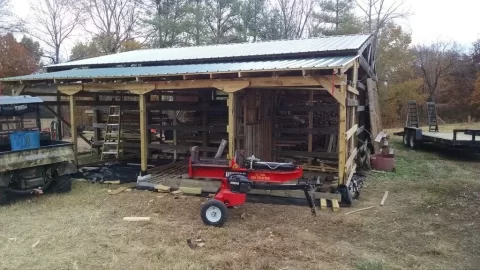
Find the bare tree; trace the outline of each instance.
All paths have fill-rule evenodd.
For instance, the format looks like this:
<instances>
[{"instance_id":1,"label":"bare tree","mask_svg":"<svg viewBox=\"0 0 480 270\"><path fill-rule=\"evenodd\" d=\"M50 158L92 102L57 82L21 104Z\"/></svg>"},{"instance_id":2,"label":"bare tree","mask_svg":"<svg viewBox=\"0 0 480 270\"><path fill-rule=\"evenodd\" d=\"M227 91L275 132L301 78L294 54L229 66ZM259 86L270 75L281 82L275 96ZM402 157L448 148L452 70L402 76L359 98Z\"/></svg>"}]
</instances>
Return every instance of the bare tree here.
<instances>
[{"instance_id":1,"label":"bare tree","mask_svg":"<svg viewBox=\"0 0 480 270\"><path fill-rule=\"evenodd\" d=\"M0 0L0 32L4 33L13 32L19 32L23 30L23 23L12 13L11 0Z\"/></svg>"},{"instance_id":2,"label":"bare tree","mask_svg":"<svg viewBox=\"0 0 480 270\"><path fill-rule=\"evenodd\" d=\"M60 62L60 53L61 47L68 38L69 38L80 23L81 19L81 10L73 8L74 2L73 0L41 0L32 5L33 17L32 23L30 25L30 34L47 45L52 51L50 55L43 55L49 58L55 64Z\"/></svg>"},{"instance_id":3,"label":"bare tree","mask_svg":"<svg viewBox=\"0 0 480 270\"><path fill-rule=\"evenodd\" d=\"M297 38L302 37L305 31L305 28L309 20L313 10L313 1L309 0L277 0L279 7L281 15L282 21L283 38L286 39Z\"/></svg>"},{"instance_id":4,"label":"bare tree","mask_svg":"<svg viewBox=\"0 0 480 270\"><path fill-rule=\"evenodd\" d=\"M140 20L140 14L141 0L79 0L82 4L82 8L88 16L88 18L85 22L84 25L85 30L94 36L102 39L102 49L106 53L115 53L119 51L123 42L134 39L137 32L137 27Z\"/></svg>"},{"instance_id":5,"label":"bare tree","mask_svg":"<svg viewBox=\"0 0 480 270\"><path fill-rule=\"evenodd\" d=\"M438 92L438 88L440 80L449 74L453 69L456 59L456 44L449 42L438 41L430 45L420 45L415 47L414 49L416 56L416 63L423 77L426 86L430 101L434 101L435 97Z\"/></svg>"},{"instance_id":6,"label":"bare tree","mask_svg":"<svg viewBox=\"0 0 480 270\"><path fill-rule=\"evenodd\" d=\"M367 27L367 31L371 33L375 32L376 33L389 22L395 19L403 18L410 13L405 9L405 0L394 0L390 1L382 0L355 0L356 3L360 10L364 13L366 20Z\"/></svg>"}]
</instances>

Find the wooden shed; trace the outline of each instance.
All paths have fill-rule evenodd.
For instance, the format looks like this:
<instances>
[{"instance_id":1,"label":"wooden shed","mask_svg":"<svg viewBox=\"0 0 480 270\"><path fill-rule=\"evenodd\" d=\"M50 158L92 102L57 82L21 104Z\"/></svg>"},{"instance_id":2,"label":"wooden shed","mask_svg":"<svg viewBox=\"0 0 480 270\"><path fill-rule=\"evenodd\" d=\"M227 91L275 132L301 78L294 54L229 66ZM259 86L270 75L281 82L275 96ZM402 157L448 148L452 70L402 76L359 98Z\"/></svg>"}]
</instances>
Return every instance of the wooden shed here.
<instances>
[{"instance_id":1,"label":"wooden shed","mask_svg":"<svg viewBox=\"0 0 480 270\"><path fill-rule=\"evenodd\" d=\"M225 154L231 157L237 149L264 160L275 161L292 160L304 166L303 170L331 176L332 186L347 184L355 171L358 139L363 142L375 136L379 125L374 54L371 35L350 35L304 39L177 48L139 50L48 66L46 73L2 79L3 84L14 85L16 95L56 96L56 100L43 103L51 112L61 112L60 106L69 106L71 131L75 145L77 138L76 123L78 106L89 106L95 135L92 145L102 147L102 131L105 127L109 106L117 105L122 107L122 130L126 134L122 144L123 153L140 153L142 173L147 174L149 158L156 157L180 159L189 155L190 146L198 146L204 156L212 156L223 138L228 141L228 149ZM151 130L156 130L157 136L152 135Z\"/></svg>"}]
</instances>

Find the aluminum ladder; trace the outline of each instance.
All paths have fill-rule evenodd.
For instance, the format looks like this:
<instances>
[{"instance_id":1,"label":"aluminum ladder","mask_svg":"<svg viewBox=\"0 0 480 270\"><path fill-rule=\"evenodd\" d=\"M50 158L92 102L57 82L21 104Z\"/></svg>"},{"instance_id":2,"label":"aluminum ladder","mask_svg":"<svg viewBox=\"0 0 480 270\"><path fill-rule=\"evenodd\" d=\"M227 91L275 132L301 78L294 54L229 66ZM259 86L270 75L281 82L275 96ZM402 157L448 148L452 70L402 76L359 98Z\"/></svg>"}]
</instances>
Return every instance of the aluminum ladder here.
<instances>
[{"instance_id":1,"label":"aluminum ladder","mask_svg":"<svg viewBox=\"0 0 480 270\"><path fill-rule=\"evenodd\" d=\"M410 101L408 101L408 122L407 126L409 127L413 127L418 128L419 126L419 121L417 105L416 101L412 100Z\"/></svg>"},{"instance_id":2,"label":"aluminum ladder","mask_svg":"<svg viewBox=\"0 0 480 270\"><path fill-rule=\"evenodd\" d=\"M438 127L437 118L437 113L436 106L435 102L427 102L427 117L429 129L429 132L437 132L439 131Z\"/></svg>"},{"instance_id":3,"label":"aluminum ladder","mask_svg":"<svg viewBox=\"0 0 480 270\"><path fill-rule=\"evenodd\" d=\"M123 152L122 145L121 119L121 110L120 106L110 106L108 114L107 122L105 130L104 140L102 149L101 158L102 161L108 159L112 157L117 158L121 157Z\"/></svg>"}]
</instances>

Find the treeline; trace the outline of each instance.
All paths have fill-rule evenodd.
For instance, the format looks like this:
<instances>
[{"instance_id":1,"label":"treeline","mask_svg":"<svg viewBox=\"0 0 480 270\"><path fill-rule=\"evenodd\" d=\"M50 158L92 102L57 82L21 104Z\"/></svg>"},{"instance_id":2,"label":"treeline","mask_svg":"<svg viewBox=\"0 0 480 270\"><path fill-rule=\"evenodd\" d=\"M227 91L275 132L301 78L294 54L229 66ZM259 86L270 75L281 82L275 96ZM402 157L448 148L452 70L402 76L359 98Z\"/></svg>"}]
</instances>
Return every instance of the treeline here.
<instances>
[{"instance_id":1,"label":"treeline","mask_svg":"<svg viewBox=\"0 0 480 270\"><path fill-rule=\"evenodd\" d=\"M386 126L401 126L406 118L405 104L408 100L415 99L420 104L432 99L438 103L440 117L446 121L465 121L469 115L475 117L480 116L480 81L478 77L480 57L480 40L472 45L472 49L463 50L452 41L441 41L431 44L412 46L411 33L395 23L410 15L402 0L99 0L35 0L27 20L23 22L15 18L8 5L11 0L0 0L0 63L0 77L28 74L41 69L41 65L76 60L144 48L159 48L288 39L348 34L371 33L376 37L378 86L380 94L383 121ZM16 41L11 32L25 35L22 40ZM66 51L66 44L76 41L70 51Z\"/></svg>"}]
</instances>

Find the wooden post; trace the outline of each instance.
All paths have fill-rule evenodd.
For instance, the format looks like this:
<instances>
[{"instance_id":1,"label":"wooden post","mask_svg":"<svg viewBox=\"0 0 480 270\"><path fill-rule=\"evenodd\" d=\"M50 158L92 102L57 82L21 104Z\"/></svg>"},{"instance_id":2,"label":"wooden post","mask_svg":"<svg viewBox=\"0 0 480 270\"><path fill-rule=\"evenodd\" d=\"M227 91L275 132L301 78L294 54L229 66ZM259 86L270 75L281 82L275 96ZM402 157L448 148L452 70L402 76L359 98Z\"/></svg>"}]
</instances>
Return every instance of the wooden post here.
<instances>
[{"instance_id":1,"label":"wooden post","mask_svg":"<svg viewBox=\"0 0 480 270\"><path fill-rule=\"evenodd\" d=\"M59 140L61 141L63 137L63 129L64 131L62 119L59 119L59 122L57 134ZM56 111L60 118L63 116L62 111L62 107L61 105L57 105L56 107ZM58 104L61 100L61 97L60 92L57 91L57 97L56 97Z\"/></svg>"},{"instance_id":2,"label":"wooden post","mask_svg":"<svg viewBox=\"0 0 480 270\"><path fill-rule=\"evenodd\" d=\"M93 111L93 122L98 124L101 120L101 116L100 111L97 107ZM94 138L94 142L98 142L100 141L101 133L101 129L99 128L95 128L93 134ZM100 98L98 94L96 95L95 96L95 101L100 101ZM96 151L99 156L101 152L101 148L97 148Z\"/></svg>"},{"instance_id":3,"label":"wooden post","mask_svg":"<svg viewBox=\"0 0 480 270\"><path fill-rule=\"evenodd\" d=\"M235 150L235 110L235 93L231 92L233 93L228 93L228 98L227 102L228 110L228 124L227 128L228 136L228 158L233 159Z\"/></svg>"},{"instance_id":4,"label":"wooden post","mask_svg":"<svg viewBox=\"0 0 480 270\"><path fill-rule=\"evenodd\" d=\"M313 135L311 131L308 136L308 151L310 154L313 150ZM313 127L313 111L310 111L308 116L309 126L308 126L311 130ZM313 106L313 104L314 91L310 90L309 101L309 105L311 110ZM308 165L312 165L312 158L308 158Z\"/></svg>"},{"instance_id":5,"label":"wooden post","mask_svg":"<svg viewBox=\"0 0 480 270\"><path fill-rule=\"evenodd\" d=\"M142 174L146 174L147 170L148 148L147 125L146 121L147 116L146 111L146 98L145 94L140 94L139 97L140 120L140 133L141 147L140 151L141 157L141 172Z\"/></svg>"},{"instance_id":6,"label":"wooden post","mask_svg":"<svg viewBox=\"0 0 480 270\"><path fill-rule=\"evenodd\" d=\"M78 154L77 135L76 116L75 112L76 102L74 94L70 95L69 95L70 115L70 119L71 129L70 127L71 133L71 138L73 146L74 152L74 162L78 167Z\"/></svg>"},{"instance_id":7,"label":"wooden post","mask_svg":"<svg viewBox=\"0 0 480 270\"><path fill-rule=\"evenodd\" d=\"M339 104L339 127L338 150L338 170L339 184L345 184L345 179L344 174L345 176L346 153L346 113L347 115L346 104ZM342 75L343 80L341 84L340 91L342 95L346 96L347 88L346 79L346 75Z\"/></svg>"}]
</instances>

